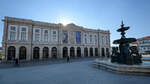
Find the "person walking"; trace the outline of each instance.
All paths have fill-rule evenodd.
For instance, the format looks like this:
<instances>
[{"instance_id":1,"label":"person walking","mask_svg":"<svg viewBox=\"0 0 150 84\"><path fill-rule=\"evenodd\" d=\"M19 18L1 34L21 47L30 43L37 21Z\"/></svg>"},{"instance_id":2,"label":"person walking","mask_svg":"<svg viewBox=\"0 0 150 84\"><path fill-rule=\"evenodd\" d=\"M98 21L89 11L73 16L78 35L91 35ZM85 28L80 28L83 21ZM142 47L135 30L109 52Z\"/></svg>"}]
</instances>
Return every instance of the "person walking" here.
<instances>
[{"instance_id":1,"label":"person walking","mask_svg":"<svg viewBox=\"0 0 150 84\"><path fill-rule=\"evenodd\" d=\"M17 66L18 68L19 64L19 59L17 57L15 60L15 66Z\"/></svg>"},{"instance_id":2,"label":"person walking","mask_svg":"<svg viewBox=\"0 0 150 84\"><path fill-rule=\"evenodd\" d=\"M71 57L67 56L67 62L70 62L70 58Z\"/></svg>"}]
</instances>

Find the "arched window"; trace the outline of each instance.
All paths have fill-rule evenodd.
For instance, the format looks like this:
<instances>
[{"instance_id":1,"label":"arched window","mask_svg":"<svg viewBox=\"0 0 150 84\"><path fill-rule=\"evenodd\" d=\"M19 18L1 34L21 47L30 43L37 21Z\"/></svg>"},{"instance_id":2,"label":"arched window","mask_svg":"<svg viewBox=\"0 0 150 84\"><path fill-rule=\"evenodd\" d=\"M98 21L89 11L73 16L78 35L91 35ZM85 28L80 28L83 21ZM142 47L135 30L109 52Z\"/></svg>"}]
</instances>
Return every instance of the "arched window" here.
<instances>
[{"instance_id":1,"label":"arched window","mask_svg":"<svg viewBox=\"0 0 150 84\"><path fill-rule=\"evenodd\" d=\"M55 58L56 60L57 56L57 48L55 47L53 47L51 51L52 57L53 58Z\"/></svg>"},{"instance_id":2,"label":"arched window","mask_svg":"<svg viewBox=\"0 0 150 84\"><path fill-rule=\"evenodd\" d=\"M43 58L48 58L49 54L49 48L48 47L44 47L43 50Z\"/></svg>"},{"instance_id":3,"label":"arched window","mask_svg":"<svg viewBox=\"0 0 150 84\"><path fill-rule=\"evenodd\" d=\"M105 55L105 51L103 47L102 49L102 57L106 56Z\"/></svg>"},{"instance_id":4,"label":"arched window","mask_svg":"<svg viewBox=\"0 0 150 84\"><path fill-rule=\"evenodd\" d=\"M90 56L93 56L93 48L90 48Z\"/></svg>"},{"instance_id":5,"label":"arched window","mask_svg":"<svg viewBox=\"0 0 150 84\"><path fill-rule=\"evenodd\" d=\"M69 48L65 47L63 49L63 58L66 58L68 55L68 49Z\"/></svg>"},{"instance_id":6,"label":"arched window","mask_svg":"<svg viewBox=\"0 0 150 84\"><path fill-rule=\"evenodd\" d=\"M109 48L106 48L106 54L108 58L109 56Z\"/></svg>"},{"instance_id":7,"label":"arched window","mask_svg":"<svg viewBox=\"0 0 150 84\"><path fill-rule=\"evenodd\" d=\"M26 58L26 49L23 45L21 48L20 46L19 53L19 59L21 60L25 60Z\"/></svg>"},{"instance_id":8,"label":"arched window","mask_svg":"<svg viewBox=\"0 0 150 84\"><path fill-rule=\"evenodd\" d=\"M98 56L98 48L95 48L95 56Z\"/></svg>"},{"instance_id":9,"label":"arched window","mask_svg":"<svg viewBox=\"0 0 150 84\"><path fill-rule=\"evenodd\" d=\"M88 47L84 48L84 56L87 57L88 57L88 48L86 48Z\"/></svg>"},{"instance_id":10,"label":"arched window","mask_svg":"<svg viewBox=\"0 0 150 84\"><path fill-rule=\"evenodd\" d=\"M33 59L39 59L40 54L39 51L40 51L39 47L34 47L33 52Z\"/></svg>"},{"instance_id":11,"label":"arched window","mask_svg":"<svg viewBox=\"0 0 150 84\"><path fill-rule=\"evenodd\" d=\"M77 47L77 57L81 57L81 48L79 47Z\"/></svg>"},{"instance_id":12,"label":"arched window","mask_svg":"<svg viewBox=\"0 0 150 84\"><path fill-rule=\"evenodd\" d=\"M8 60L14 60L15 59L16 51L15 47L13 46L12 46L8 47L7 61Z\"/></svg>"},{"instance_id":13,"label":"arched window","mask_svg":"<svg viewBox=\"0 0 150 84\"><path fill-rule=\"evenodd\" d=\"M73 58L75 57L75 54L74 47L71 47L70 50L70 57Z\"/></svg>"}]
</instances>

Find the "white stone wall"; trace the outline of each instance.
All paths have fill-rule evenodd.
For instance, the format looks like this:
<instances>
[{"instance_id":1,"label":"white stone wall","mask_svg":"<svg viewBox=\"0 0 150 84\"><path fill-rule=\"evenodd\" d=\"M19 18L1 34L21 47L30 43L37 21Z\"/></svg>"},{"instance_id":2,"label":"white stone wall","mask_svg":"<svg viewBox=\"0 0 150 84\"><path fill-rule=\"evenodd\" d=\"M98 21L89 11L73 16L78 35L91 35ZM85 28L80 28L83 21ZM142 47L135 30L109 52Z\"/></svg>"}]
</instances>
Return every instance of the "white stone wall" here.
<instances>
[{"instance_id":1,"label":"white stone wall","mask_svg":"<svg viewBox=\"0 0 150 84\"><path fill-rule=\"evenodd\" d=\"M63 47L67 47L68 49L68 54L70 54L70 48L73 47L74 47L75 51L74 53L76 58L77 56L77 47L80 47L81 49L81 57L84 57L84 48L88 47L88 56L90 56L90 48L93 48L93 53L95 57L95 48L99 49L98 50L98 56L101 56L102 54L101 49L104 48L105 50L105 57L107 57L106 54L106 48L108 48L110 53L110 32L108 31L100 30L88 29L72 24L65 26L58 24L45 23L41 22L34 21L23 19L6 17L4 20L4 31L5 33L3 35L3 56L5 56L5 60L7 60L7 56L8 50L7 50L9 46L14 46L16 49L16 56L14 57L18 58L19 56L19 49L21 46L25 46L27 50L27 59L25 60L32 60L33 58L33 48L35 47L39 47L40 49L40 59L42 59L43 51L42 51L44 47L48 47L49 49L49 58L51 58L51 51L52 47L56 47L57 49L57 58L63 58ZM14 25L18 28L17 31L16 40L10 40L9 37L9 27L10 25ZM26 27L27 29L27 37L25 41L21 41L20 32L21 27ZM62 40L62 32L64 31L68 32L68 43L63 43ZM35 41L35 29L39 29L40 31L40 41ZM81 32L81 43L79 44L76 43L76 32ZM48 30L48 40L46 43L44 40L44 30ZM87 43L85 43L85 33L87 36ZM90 35L92 35L92 40L90 43ZM56 35L53 34L53 31L56 31ZM56 38L56 40L53 39L54 35ZM97 41L97 42L94 41L98 40ZM96 34L96 39L95 37Z\"/></svg>"}]
</instances>

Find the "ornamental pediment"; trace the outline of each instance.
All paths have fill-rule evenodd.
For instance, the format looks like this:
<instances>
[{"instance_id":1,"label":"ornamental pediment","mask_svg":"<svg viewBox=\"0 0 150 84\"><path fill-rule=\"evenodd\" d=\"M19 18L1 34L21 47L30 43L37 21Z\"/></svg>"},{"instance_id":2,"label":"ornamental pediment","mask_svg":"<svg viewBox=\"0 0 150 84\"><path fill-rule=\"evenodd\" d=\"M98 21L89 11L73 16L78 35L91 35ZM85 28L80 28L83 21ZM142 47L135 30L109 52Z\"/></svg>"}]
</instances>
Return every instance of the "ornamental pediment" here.
<instances>
[{"instance_id":1,"label":"ornamental pediment","mask_svg":"<svg viewBox=\"0 0 150 84\"><path fill-rule=\"evenodd\" d=\"M69 24L63 27L65 31L66 30L77 31L83 31L83 27L82 26L78 26L72 23Z\"/></svg>"}]
</instances>

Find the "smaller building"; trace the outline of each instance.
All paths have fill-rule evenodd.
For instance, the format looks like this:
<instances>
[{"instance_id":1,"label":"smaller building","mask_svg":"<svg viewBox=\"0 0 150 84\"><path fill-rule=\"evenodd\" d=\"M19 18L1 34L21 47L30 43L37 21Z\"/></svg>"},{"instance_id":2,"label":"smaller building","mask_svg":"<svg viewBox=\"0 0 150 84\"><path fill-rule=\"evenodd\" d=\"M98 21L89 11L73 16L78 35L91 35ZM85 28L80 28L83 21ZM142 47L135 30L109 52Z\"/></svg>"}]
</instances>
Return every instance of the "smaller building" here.
<instances>
[{"instance_id":1,"label":"smaller building","mask_svg":"<svg viewBox=\"0 0 150 84\"><path fill-rule=\"evenodd\" d=\"M137 41L135 42L130 43L130 46L134 46L138 47L138 42Z\"/></svg>"},{"instance_id":2,"label":"smaller building","mask_svg":"<svg viewBox=\"0 0 150 84\"><path fill-rule=\"evenodd\" d=\"M150 54L150 36L145 36L147 37L138 38L136 42L131 43L130 46L137 46L139 50L139 53L142 54Z\"/></svg>"},{"instance_id":3,"label":"smaller building","mask_svg":"<svg viewBox=\"0 0 150 84\"><path fill-rule=\"evenodd\" d=\"M150 54L150 36L148 36L141 38L137 39L139 50L140 53L143 54Z\"/></svg>"}]
</instances>

